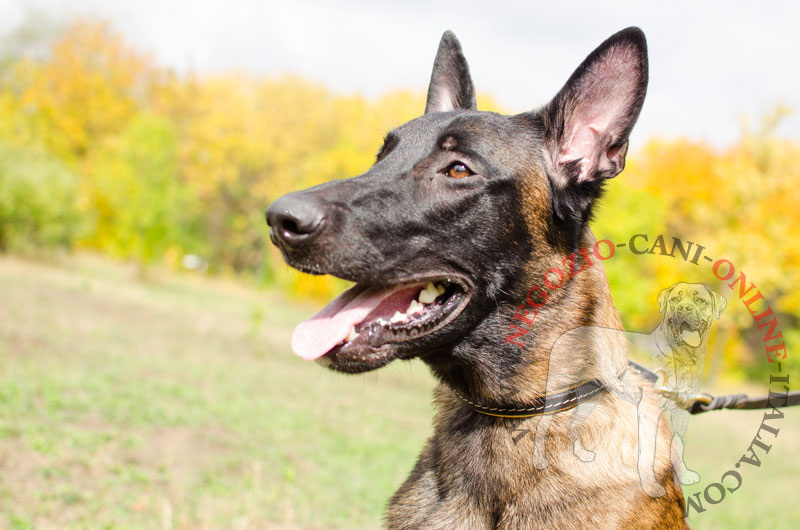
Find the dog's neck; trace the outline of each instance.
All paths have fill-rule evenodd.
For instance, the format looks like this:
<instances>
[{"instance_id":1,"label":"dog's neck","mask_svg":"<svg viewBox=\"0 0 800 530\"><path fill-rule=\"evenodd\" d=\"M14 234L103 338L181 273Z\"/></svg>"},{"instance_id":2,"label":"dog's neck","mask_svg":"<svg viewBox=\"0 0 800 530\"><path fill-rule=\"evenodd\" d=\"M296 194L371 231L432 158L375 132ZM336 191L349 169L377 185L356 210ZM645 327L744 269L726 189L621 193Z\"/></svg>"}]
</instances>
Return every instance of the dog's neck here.
<instances>
[{"instance_id":1,"label":"dog's neck","mask_svg":"<svg viewBox=\"0 0 800 530\"><path fill-rule=\"evenodd\" d=\"M481 323L471 335L453 348L449 355L435 356L425 359L436 376L444 383L461 394L484 404L523 405L545 395L548 376L563 379L564 387L575 383L574 374L588 362L592 352L575 350L565 357L562 353L551 359L553 345L562 334L576 327L587 326L622 329L621 321L613 303L602 263L596 261L558 288L551 291L546 304L540 307L522 340L524 348L507 341L510 322L525 326L513 318L521 304L525 304L528 291L534 285L541 285L542 273L552 266L560 265L565 256L554 256L549 262L540 264L535 271L530 271L514 297L497 305L495 310ZM593 244L594 238L589 231L584 243ZM605 347L590 344L586 348ZM555 363L548 375L549 364ZM484 354L491 349L492 355Z\"/></svg>"}]
</instances>

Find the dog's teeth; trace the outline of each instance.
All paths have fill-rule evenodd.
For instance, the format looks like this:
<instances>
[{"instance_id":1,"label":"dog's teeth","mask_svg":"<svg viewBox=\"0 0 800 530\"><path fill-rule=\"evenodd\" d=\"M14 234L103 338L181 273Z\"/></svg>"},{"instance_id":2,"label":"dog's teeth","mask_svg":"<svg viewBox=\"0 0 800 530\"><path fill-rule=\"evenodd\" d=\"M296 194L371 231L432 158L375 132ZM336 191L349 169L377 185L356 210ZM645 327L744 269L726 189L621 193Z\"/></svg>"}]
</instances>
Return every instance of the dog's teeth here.
<instances>
[{"instance_id":1,"label":"dog's teeth","mask_svg":"<svg viewBox=\"0 0 800 530\"><path fill-rule=\"evenodd\" d=\"M390 320L392 324L396 323L403 322L406 320L407 316L403 313L402 313L398 311L397 310Z\"/></svg>"},{"instance_id":2,"label":"dog's teeth","mask_svg":"<svg viewBox=\"0 0 800 530\"><path fill-rule=\"evenodd\" d=\"M360 335L356 332L354 327L351 327L351 330L350 330L346 339L348 342L353 340L359 336Z\"/></svg>"},{"instance_id":3,"label":"dog's teeth","mask_svg":"<svg viewBox=\"0 0 800 530\"><path fill-rule=\"evenodd\" d=\"M406 312L408 315L413 314L424 311L424 306L419 302L416 300L412 300Z\"/></svg>"},{"instance_id":4,"label":"dog's teeth","mask_svg":"<svg viewBox=\"0 0 800 530\"><path fill-rule=\"evenodd\" d=\"M421 291L418 298L421 303L425 304L429 304L435 301L436 297L441 294L437 289L432 282L428 282L424 290Z\"/></svg>"},{"instance_id":5,"label":"dog's teeth","mask_svg":"<svg viewBox=\"0 0 800 530\"><path fill-rule=\"evenodd\" d=\"M436 283L435 287L439 295L444 294L445 290L445 287L440 284Z\"/></svg>"}]
</instances>

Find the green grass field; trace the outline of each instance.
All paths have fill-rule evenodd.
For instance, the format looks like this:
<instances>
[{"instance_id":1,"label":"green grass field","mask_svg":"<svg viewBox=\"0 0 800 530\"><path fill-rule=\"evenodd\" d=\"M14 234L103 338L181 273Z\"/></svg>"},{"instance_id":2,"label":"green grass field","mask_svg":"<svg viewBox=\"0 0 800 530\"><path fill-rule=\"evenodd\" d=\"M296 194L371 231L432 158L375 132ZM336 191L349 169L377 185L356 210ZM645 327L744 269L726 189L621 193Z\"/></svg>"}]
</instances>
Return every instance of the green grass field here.
<instances>
[{"instance_id":1,"label":"green grass field","mask_svg":"<svg viewBox=\"0 0 800 530\"><path fill-rule=\"evenodd\" d=\"M84 256L51 264L0 256L0 528L380 528L383 505L410 470L417 453L430 433L432 380L420 362L394 364L378 372L359 376L337 375L291 355L288 346L292 326L317 310L274 293L220 280L160 274L141 282L132 268ZM690 519L694 528L799 528L800 510L794 503L800 470L796 449L800 436L800 409L788 410L775 444L758 469L742 465L743 486L723 502ZM703 476L703 486L715 481L741 457L762 420L758 412L720 412L694 419L689 428L689 460Z\"/></svg>"}]
</instances>

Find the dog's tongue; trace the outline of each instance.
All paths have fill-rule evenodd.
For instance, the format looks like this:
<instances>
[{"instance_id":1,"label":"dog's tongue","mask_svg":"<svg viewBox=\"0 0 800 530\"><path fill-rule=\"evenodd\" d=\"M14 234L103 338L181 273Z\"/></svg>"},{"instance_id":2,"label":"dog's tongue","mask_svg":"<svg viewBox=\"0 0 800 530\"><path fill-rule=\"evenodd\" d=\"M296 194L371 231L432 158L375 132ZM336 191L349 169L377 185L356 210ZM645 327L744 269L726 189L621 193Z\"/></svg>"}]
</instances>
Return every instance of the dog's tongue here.
<instances>
[{"instance_id":1,"label":"dog's tongue","mask_svg":"<svg viewBox=\"0 0 800 530\"><path fill-rule=\"evenodd\" d=\"M695 330L683 330L681 333L681 337L684 342L689 346L694 348L699 346L701 343L701 336L699 332Z\"/></svg>"},{"instance_id":2,"label":"dog's tongue","mask_svg":"<svg viewBox=\"0 0 800 530\"><path fill-rule=\"evenodd\" d=\"M306 360L313 360L322 356L347 337L352 327L360 323L386 298L393 293L384 289L365 289L361 287L355 286L340 295L309 320L296 326L291 339L291 347L295 354Z\"/></svg>"}]
</instances>

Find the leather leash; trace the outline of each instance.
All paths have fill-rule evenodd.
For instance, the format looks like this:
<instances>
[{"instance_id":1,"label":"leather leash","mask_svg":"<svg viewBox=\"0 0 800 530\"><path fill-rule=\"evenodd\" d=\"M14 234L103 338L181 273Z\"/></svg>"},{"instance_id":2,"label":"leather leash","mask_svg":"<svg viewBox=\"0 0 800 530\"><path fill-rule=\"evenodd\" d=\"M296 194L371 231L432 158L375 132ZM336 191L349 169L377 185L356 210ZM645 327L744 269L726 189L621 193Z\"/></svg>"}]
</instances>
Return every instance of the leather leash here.
<instances>
[{"instance_id":1,"label":"leather leash","mask_svg":"<svg viewBox=\"0 0 800 530\"><path fill-rule=\"evenodd\" d=\"M656 389L661 395L673 400L692 414L699 414L713 410L732 409L762 409L779 408L800 405L800 391L770 394L765 396L750 397L746 394L730 394L716 397L706 393L690 394L682 393L675 389L659 385L659 375L636 363L630 361L628 366L656 385ZM562 412L574 408L579 404L595 397L607 389L599 380L594 379L569 388L560 392L536 398L529 407L493 407L475 403L455 391L456 395L474 411L484 415L507 418L526 418Z\"/></svg>"}]
</instances>

